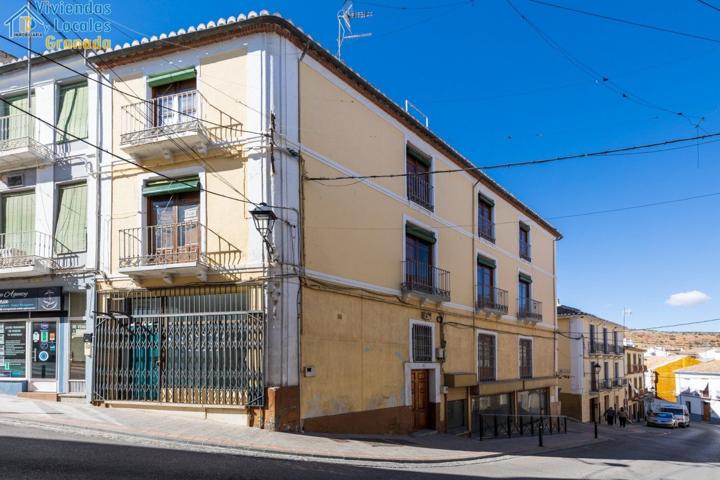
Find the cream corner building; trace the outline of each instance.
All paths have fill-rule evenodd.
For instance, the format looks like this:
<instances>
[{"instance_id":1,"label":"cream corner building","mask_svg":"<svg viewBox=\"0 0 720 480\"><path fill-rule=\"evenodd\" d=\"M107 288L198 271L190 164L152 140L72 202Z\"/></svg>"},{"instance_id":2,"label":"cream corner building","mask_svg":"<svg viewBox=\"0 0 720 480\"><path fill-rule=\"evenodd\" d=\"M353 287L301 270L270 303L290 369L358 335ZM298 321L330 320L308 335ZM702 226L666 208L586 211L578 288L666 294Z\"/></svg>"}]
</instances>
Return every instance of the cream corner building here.
<instances>
[{"instance_id":1,"label":"cream corner building","mask_svg":"<svg viewBox=\"0 0 720 480\"><path fill-rule=\"evenodd\" d=\"M621 325L600 318L572 307L562 305L557 307L559 337L559 377L560 397L563 414L585 422L591 421L595 418L601 419L603 414L611 407L616 410L623 409L628 410L627 385L625 363L624 330Z\"/></svg>"}]
</instances>

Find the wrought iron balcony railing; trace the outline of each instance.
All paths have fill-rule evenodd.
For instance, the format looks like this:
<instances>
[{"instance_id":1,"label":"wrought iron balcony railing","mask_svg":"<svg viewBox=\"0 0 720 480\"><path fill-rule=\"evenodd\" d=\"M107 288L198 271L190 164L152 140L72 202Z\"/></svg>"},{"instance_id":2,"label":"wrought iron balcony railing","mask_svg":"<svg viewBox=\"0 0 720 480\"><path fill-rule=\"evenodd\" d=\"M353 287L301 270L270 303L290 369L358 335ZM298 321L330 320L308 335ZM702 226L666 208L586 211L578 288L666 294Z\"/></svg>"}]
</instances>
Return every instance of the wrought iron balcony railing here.
<instances>
[{"instance_id":1,"label":"wrought iron balcony railing","mask_svg":"<svg viewBox=\"0 0 720 480\"><path fill-rule=\"evenodd\" d=\"M495 226L494 222L486 218L480 217L478 221L478 235L483 238L494 243L496 239L495 236Z\"/></svg>"},{"instance_id":2,"label":"wrought iron balcony railing","mask_svg":"<svg viewBox=\"0 0 720 480\"><path fill-rule=\"evenodd\" d=\"M519 373L521 379L527 379L532 378L532 365L520 365Z\"/></svg>"},{"instance_id":3,"label":"wrought iron balcony railing","mask_svg":"<svg viewBox=\"0 0 720 480\"><path fill-rule=\"evenodd\" d=\"M496 312L506 314L508 311L508 292L502 289L491 287L481 287L478 289L476 303L476 309Z\"/></svg>"},{"instance_id":4,"label":"wrought iron balcony railing","mask_svg":"<svg viewBox=\"0 0 720 480\"><path fill-rule=\"evenodd\" d=\"M591 381L590 388L592 392L598 392L599 390L599 382L597 378L593 376L592 378L591 376Z\"/></svg>"},{"instance_id":5,"label":"wrought iron balcony railing","mask_svg":"<svg viewBox=\"0 0 720 480\"><path fill-rule=\"evenodd\" d=\"M542 302L535 300L527 298L518 298L518 318L520 319L533 321L538 322L542 321Z\"/></svg>"},{"instance_id":6,"label":"wrought iron balcony railing","mask_svg":"<svg viewBox=\"0 0 720 480\"><path fill-rule=\"evenodd\" d=\"M612 383L611 379L607 378L606 378L601 381L601 388L604 389L608 389L612 388Z\"/></svg>"},{"instance_id":7,"label":"wrought iron balcony railing","mask_svg":"<svg viewBox=\"0 0 720 480\"><path fill-rule=\"evenodd\" d=\"M433 186L429 181L429 177L424 175L407 175L407 195L409 200L429 210L433 210L434 206L433 201Z\"/></svg>"},{"instance_id":8,"label":"wrought iron balcony railing","mask_svg":"<svg viewBox=\"0 0 720 480\"><path fill-rule=\"evenodd\" d=\"M121 107L121 138L120 142L123 147L164 140L171 136L198 135L211 142L232 142L240 139L242 124L230 115L208 103L197 89L185 92L154 98Z\"/></svg>"},{"instance_id":9,"label":"wrought iron balcony railing","mask_svg":"<svg viewBox=\"0 0 720 480\"><path fill-rule=\"evenodd\" d=\"M0 168L4 170L33 166L52 161L54 157L52 150L38 141L39 135L39 127L34 118L24 113L0 116Z\"/></svg>"},{"instance_id":10,"label":"wrought iron balcony railing","mask_svg":"<svg viewBox=\"0 0 720 480\"><path fill-rule=\"evenodd\" d=\"M73 252L46 233L35 231L25 231L27 232L0 233L0 275L11 274L18 269L26 269L25 273L36 274L58 268L68 268L76 266L74 261L68 258Z\"/></svg>"},{"instance_id":11,"label":"wrought iron balcony railing","mask_svg":"<svg viewBox=\"0 0 720 480\"><path fill-rule=\"evenodd\" d=\"M425 296L437 298L447 302L450 298L450 272L415 260L407 260L402 262L403 268L403 281L401 286L402 292L411 292Z\"/></svg>"},{"instance_id":12,"label":"wrought iron balcony railing","mask_svg":"<svg viewBox=\"0 0 720 480\"><path fill-rule=\"evenodd\" d=\"M119 256L121 270L126 269L142 270L164 266L168 267L192 264L210 269L224 270L236 268L240 262L240 249L206 226L198 222L186 222L184 223L154 225L120 230Z\"/></svg>"},{"instance_id":13,"label":"wrought iron balcony railing","mask_svg":"<svg viewBox=\"0 0 720 480\"><path fill-rule=\"evenodd\" d=\"M519 256L523 259L528 260L526 261L531 261L531 244L528 242L520 241L519 248Z\"/></svg>"}]
</instances>

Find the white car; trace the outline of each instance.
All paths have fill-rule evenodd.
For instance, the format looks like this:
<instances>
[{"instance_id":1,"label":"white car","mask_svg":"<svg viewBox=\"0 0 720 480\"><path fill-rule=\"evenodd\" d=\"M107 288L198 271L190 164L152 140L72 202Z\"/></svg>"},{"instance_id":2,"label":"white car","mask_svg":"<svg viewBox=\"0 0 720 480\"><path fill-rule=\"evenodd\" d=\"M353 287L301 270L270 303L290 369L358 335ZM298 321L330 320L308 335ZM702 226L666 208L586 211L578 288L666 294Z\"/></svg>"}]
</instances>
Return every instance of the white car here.
<instances>
[{"instance_id":1,"label":"white car","mask_svg":"<svg viewBox=\"0 0 720 480\"><path fill-rule=\"evenodd\" d=\"M661 405L659 411L666 413L671 413L675 420L677 426L686 428L690 426L690 416L687 407L683 405L677 404L667 404L665 405Z\"/></svg>"}]
</instances>

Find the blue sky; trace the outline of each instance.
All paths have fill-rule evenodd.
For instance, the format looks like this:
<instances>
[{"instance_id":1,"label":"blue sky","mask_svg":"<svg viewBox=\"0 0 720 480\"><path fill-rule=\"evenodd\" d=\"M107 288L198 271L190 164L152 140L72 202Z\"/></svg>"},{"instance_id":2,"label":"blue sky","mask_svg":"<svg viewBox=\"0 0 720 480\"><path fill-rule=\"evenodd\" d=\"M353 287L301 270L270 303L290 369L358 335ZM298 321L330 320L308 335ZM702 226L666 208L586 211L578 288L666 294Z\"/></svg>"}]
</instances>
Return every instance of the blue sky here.
<instances>
[{"instance_id":1,"label":"blue sky","mask_svg":"<svg viewBox=\"0 0 720 480\"><path fill-rule=\"evenodd\" d=\"M374 18L356 22L356 32L373 31L374 37L346 42L343 56L347 63L399 103L408 98L429 115L431 128L477 164L511 162L646 143L697 134L694 124L703 116L702 128L709 132L720 131L720 30L720 13L692 0L582 2L578 0L556 0L560 4L717 39L709 42L607 21L520 0L512 0L518 9L557 44L553 49L503 0L464 2L456 0L370 0L355 3L357 9L374 10ZM720 196L698 200L609 214L552 220L566 237L558 244L558 291L561 302L619 322L624 308L633 310L627 325L634 328L718 318L720 257L718 249ZM542 215L552 217L720 192L719 142L642 155L609 156L530 167L491 171L491 175ZM219 0L158 2L143 0L111 1L111 19L148 35L264 8L287 16L333 52L338 28L335 17L342 1L235 1ZM699 290L711 299L695 306L672 306L665 303L671 294ZM0 5L2 19L15 11L24 1L8 0ZM720 322L681 328L685 330L718 330ZM128 40L116 27L110 35L115 43ZM609 79L597 81L593 74Z\"/></svg>"}]
</instances>

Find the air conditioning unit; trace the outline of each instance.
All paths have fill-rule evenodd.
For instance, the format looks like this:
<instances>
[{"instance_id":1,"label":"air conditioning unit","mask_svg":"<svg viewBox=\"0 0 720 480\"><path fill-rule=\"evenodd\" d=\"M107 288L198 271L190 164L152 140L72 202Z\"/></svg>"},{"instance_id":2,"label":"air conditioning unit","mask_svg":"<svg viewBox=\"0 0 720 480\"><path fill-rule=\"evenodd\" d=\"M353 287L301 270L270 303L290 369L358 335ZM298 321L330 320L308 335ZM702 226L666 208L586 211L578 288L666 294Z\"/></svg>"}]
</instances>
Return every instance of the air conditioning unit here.
<instances>
[{"instance_id":1,"label":"air conditioning unit","mask_svg":"<svg viewBox=\"0 0 720 480\"><path fill-rule=\"evenodd\" d=\"M24 174L14 174L12 175L7 175L5 182L8 188L20 187L24 186Z\"/></svg>"}]
</instances>

